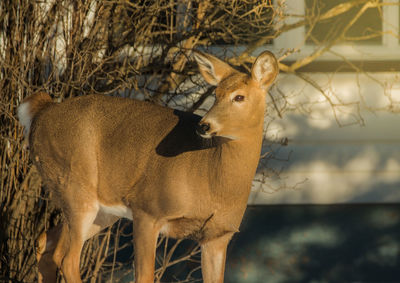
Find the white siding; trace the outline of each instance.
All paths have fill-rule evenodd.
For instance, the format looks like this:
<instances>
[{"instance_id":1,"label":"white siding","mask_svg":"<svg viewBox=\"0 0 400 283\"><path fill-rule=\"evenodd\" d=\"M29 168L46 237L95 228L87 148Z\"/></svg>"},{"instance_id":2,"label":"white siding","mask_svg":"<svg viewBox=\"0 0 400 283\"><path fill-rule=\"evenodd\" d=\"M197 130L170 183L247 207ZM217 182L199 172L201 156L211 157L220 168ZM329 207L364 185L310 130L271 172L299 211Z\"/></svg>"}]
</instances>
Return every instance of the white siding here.
<instances>
[{"instance_id":1,"label":"white siding","mask_svg":"<svg viewBox=\"0 0 400 283\"><path fill-rule=\"evenodd\" d=\"M301 103L307 111L296 109L290 111L281 119L275 118L268 127L267 136L270 139L288 138L289 144L283 147L273 146L275 149L279 148L278 157L287 161L270 160L262 162L255 178L264 182L255 181L249 203L254 204L318 204L396 202L400 202L400 85L398 73L372 74L376 81L366 76L349 73L338 74L307 74L315 81L322 85L327 94L336 102L335 95L345 102L359 102L362 96L365 102L336 108L337 121L334 117L332 108L318 91L298 78L291 75L281 75L277 85L294 105ZM340 127L338 123L344 125L359 121L358 108L365 125L356 124ZM267 167L277 171L282 170L278 176L274 176ZM263 173L273 176L263 179ZM269 151L270 147L265 147L264 152ZM273 91L276 98L280 95ZM271 117L277 116L272 112Z\"/></svg>"}]
</instances>

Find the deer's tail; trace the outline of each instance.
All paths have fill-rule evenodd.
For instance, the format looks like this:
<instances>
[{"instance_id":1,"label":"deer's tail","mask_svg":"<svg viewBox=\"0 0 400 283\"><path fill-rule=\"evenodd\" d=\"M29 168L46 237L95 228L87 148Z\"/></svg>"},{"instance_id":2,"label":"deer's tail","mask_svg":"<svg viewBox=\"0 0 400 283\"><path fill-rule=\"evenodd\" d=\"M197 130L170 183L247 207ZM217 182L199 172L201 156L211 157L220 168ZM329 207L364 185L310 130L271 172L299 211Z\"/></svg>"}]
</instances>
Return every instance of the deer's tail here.
<instances>
[{"instance_id":1,"label":"deer's tail","mask_svg":"<svg viewBox=\"0 0 400 283\"><path fill-rule=\"evenodd\" d=\"M29 135L31 124L36 115L50 104L52 103L50 95L44 92L38 92L28 97L21 103L17 109L17 113L18 119L20 123L24 128L24 136L27 138Z\"/></svg>"}]
</instances>

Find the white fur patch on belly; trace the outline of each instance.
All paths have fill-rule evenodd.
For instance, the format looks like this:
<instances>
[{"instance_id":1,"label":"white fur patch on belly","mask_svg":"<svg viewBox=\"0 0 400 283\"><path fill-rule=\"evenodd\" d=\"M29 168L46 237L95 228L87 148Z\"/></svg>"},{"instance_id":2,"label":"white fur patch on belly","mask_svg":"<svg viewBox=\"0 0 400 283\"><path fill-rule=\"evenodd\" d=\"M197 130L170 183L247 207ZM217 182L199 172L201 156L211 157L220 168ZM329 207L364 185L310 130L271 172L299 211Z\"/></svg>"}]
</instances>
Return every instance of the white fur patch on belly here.
<instances>
[{"instance_id":1,"label":"white fur patch on belly","mask_svg":"<svg viewBox=\"0 0 400 283\"><path fill-rule=\"evenodd\" d=\"M100 209L103 213L125 218L132 220L132 211L126 206L122 205L118 205L108 206L100 203Z\"/></svg>"},{"instance_id":2,"label":"white fur patch on belly","mask_svg":"<svg viewBox=\"0 0 400 283\"><path fill-rule=\"evenodd\" d=\"M170 227L169 223L165 223L161 228L160 230L160 234L165 235L163 236L168 236L170 231Z\"/></svg>"}]
</instances>

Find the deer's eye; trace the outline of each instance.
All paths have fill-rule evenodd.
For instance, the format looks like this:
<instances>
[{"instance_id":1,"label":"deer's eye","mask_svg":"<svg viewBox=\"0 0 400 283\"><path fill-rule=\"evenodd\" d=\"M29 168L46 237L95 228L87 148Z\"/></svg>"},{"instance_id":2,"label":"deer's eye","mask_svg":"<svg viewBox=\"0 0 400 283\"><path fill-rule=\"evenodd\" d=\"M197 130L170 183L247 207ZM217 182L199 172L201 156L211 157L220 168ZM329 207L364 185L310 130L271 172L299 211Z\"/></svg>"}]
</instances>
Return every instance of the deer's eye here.
<instances>
[{"instance_id":1,"label":"deer's eye","mask_svg":"<svg viewBox=\"0 0 400 283\"><path fill-rule=\"evenodd\" d=\"M236 102L240 102L244 101L245 97L242 95L236 95L233 100Z\"/></svg>"}]
</instances>

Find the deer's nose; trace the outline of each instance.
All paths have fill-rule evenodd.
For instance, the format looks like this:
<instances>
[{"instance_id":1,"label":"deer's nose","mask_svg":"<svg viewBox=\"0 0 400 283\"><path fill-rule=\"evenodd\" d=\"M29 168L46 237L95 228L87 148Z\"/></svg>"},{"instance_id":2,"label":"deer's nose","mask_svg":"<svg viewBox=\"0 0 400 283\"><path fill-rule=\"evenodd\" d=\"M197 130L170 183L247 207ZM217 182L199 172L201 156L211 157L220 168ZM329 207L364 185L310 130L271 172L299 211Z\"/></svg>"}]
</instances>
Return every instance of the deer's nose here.
<instances>
[{"instance_id":1,"label":"deer's nose","mask_svg":"<svg viewBox=\"0 0 400 283\"><path fill-rule=\"evenodd\" d=\"M210 129L210 124L205 122L201 122L198 124L197 131L198 133L202 135L205 135Z\"/></svg>"}]
</instances>

